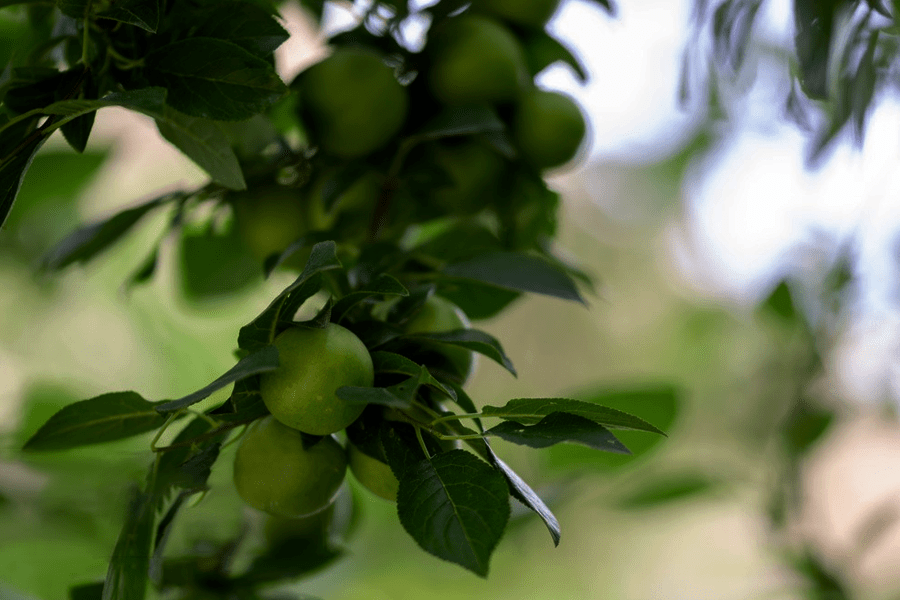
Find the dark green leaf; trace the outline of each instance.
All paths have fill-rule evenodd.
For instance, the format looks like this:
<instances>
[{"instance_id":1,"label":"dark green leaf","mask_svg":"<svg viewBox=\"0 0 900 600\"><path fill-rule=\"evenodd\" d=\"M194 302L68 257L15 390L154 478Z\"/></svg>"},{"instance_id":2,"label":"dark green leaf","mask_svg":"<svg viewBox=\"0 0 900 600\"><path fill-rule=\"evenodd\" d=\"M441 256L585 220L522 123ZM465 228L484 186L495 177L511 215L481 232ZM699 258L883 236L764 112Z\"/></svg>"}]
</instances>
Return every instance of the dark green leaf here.
<instances>
[{"instance_id":1,"label":"dark green leaf","mask_svg":"<svg viewBox=\"0 0 900 600\"><path fill-rule=\"evenodd\" d=\"M92 444L122 439L157 429L165 422L165 416L161 415L155 410L156 404L147 401L135 392L115 392L84 400L65 407L48 420L25 444L23 450L62 450Z\"/></svg>"},{"instance_id":2,"label":"dark green leaf","mask_svg":"<svg viewBox=\"0 0 900 600\"><path fill-rule=\"evenodd\" d=\"M175 42L152 52L146 56L146 74L152 84L165 87L168 91L167 102L176 109L190 116L218 120L243 120L262 112L276 101L287 90L271 64L233 43L212 38L195 37Z\"/></svg>"},{"instance_id":3,"label":"dark green leaf","mask_svg":"<svg viewBox=\"0 0 900 600\"><path fill-rule=\"evenodd\" d=\"M500 437L507 441L536 448L543 448L564 442L581 444L594 449L624 454L630 454L629 450L606 428L589 419L568 413L556 412L549 414L534 425L525 425L512 421L506 421L487 430L486 434Z\"/></svg>"},{"instance_id":4,"label":"dark green leaf","mask_svg":"<svg viewBox=\"0 0 900 600\"><path fill-rule=\"evenodd\" d=\"M96 14L96 16L134 25L152 33L156 33L159 23L160 15L159 0L119 0L111 3L110 7Z\"/></svg>"},{"instance_id":5,"label":"dark green leaf","mask_svg":"<svg viewBox=\"0 0 900 600\"><path fill-rule=\"evenodd\" d=\"M148 576L154 583L158 583L162 576L163 560L163 556L167 543L172 531L172 526L178 513L186 500L196 492L192 490L183 490L176 498L157 525L154 547L153 553L150 560L148 570Z\"/></svg>"},{"instance_id":6,"label":"dark green leaf","mask_svg":"<svg viewBox=\"0 0 900 600\"><path fill-rule=\"evenodd\" d=\"M383 351L376 351L371 353L371 357L373 362L375 373L388 373L403 374L418 378L422 376L422 384L430 386L451 398L456 400L456 394L454 390L435 379L423 366L418 364L406 357L395 353Z\"/></svg>"},{"instance_id":7,"label":"dark green leaf","mask_svg":"<svg viewBox=\"0 0 900 600\"><path fill-rule=\"evenodd\" d=\"M800 81L806 94L812 98L825 99L828 93L828 63L832 42L836 14L841 7L846 4L845 0L794 0L795 47L800 69Z\"/></svg>"},{"instance_id":8,"label":"dark green leaf","mask_svg":"<svg viewBox=\"0 0 900 600\"><path fill-rule=\"evenodd\" d=\"M762 303L760 307L761 311L771 313L779 317L786 322L799 322L800 316L793 299L790 287L786 281L781 281L771 292L768 297Z\"/></svg>"},{"instance_id":9,"label":"dark green leaf","mask_svg":"<svg viewBox=\"0 0 900 600\"><path fill-rule=\"evenodd\" d=\"M452 450L414 464L400 479L397 505L401 524L422 548L436 556L458 564L482 576L487 576L490 556L503 534L510 512L508 486L502 474L484 462L464 450Z\"/></svg>"},{"instance_id":10,"label":"dark green leaf","mask_svg":"<svg viewBox=\"0 0 900 600\"><path fill-rule=\"evenodd\" d=\"M144 600L148 577L148 567L151 554L155 518L156 500L151 494L138 493L131 503L129 511L110 560L102 596L102 600Z\"/></svg>"},{"instance_id":11,"label":"dark green leaf","mask_svg":"<svg viewBox=\"0 0 900 600\"><path fill-rule=\"evenodd\" d=\"M442 285L440 294L460 307L472 321L488 319L495 316L517 299L521 297L521 293L467 280L456 280Z\"/></svg>"},{"instance_id":12,"label":"dark green leaf","mask_svg":"<svg viewBox=\"0 0 900 600\"><path fill-rule=\"evenodd\" d=\"M485 439L484 446L489 460L504 476L510 489L511 495L524 505L539 515L545 524L552 538L554 546L558 546L561 535L561 529L558 520L549 508L527 483L504 462L494 452Z\"/></svg>"},{"instance_id":13,"label":"dark green leaf","mask_svg":"<svg viewBox=\"0 0 900 600\"><path fill-rule=\"evenodd\" d=\"M502 366L515 376L517 375L516 371L499 342L492 336L483 331L472 329L464 329L451 332L407 335L407 337L433 341L448 345L462 347L482 354L490 358Z\"/></svg>"},{"instance_id":14,"label":"dark green leaf","mask_svg":"<svg viewBox=\"0 0 900 600\"><path fill-rule=\"evenodd\" d=\"M246 183L237 158L228 138L219 125L212 120L192 117L167 107L165 111L155 116L157 127L162 136L209 174L214 182L233 190L246 190Z\"/></svg>"},{"instance_id":15,"label":"dark green leaf","mask_svg":"<svg viewBox=\"0 0 900 600\"><path fill-rule=\"evenodd\" d=\"M487 254L462 262L451 264L443 269L443 274L455 278L474 280L514 291L531 292L585 303L576 286L568 274L559 267L537 256L508 252L496 252Z\"/></svg>"},{"instance_id":16,"label":"dark green leaf","mask_svg":"<svg viewBox=\"0 0 900 600\"><path fill-rule=\"evenodd\" d=\"M35 134L34 138L23 143L14 156L0 163L0 227L4 223L10 211L21 186L23 178L31 163L36 153L46 139L46 136Z\"/></svg>"},{"instance_id":17,"label":"dark green leaf","mask_svg":"<svg viewBox=\"0 0 900 600\"><path fill-rule=\"evenodd\" d=\"M95 118L95 113L92 112L76 118L61 126L61 131L65 139L75 151L81 153L85 150Z\"/></svg>"},{"instance_id":18,"label":"dark green leaf","mask_svg":"<svg viewBox=\"0 0 900 600\"><path fill-rule=\"evenodd\" d=\"M498 417L507 420L512 420L525 424L535 424L548 415L555 412L564 412L579 416L612 429L626 429L650 432L665 435L658 428L640 418L619 410L579 400L563 398L520 398L511 400L503 407L486 406L481 410L484 416Z\"/></svg>"},{"instance_id":19,"label":"dark green leaf","mask_svg":"<svg viewBox=\"0 0 900 600\"><path fill-rule=\"evenodd\" d=\"M101 600L104 583L102 582L98 582L94 583L83 584L74 586L69 589L69 600Z\"/></svg>"},{"instance_id":20,"label":"dark green leaf","mask_svg":"<svg viewBox=\"0 0 900 600\"><path fill-rule=\"evenodd\" d=\"M716 488L721 483L704 474L690 472L674 475L658 476L643 484L638 488L619 498L616 504L621 509L644 509L653 508L666 504L691 498L708 492Z\"/></svg>"},{"instance_id":21,"label":"dark green leaf","mask_svg":"<svg viewBox=\"0 0 900 600\"><path fill-rule=\"evenodd\" d=\"M204 399L216 391L233 383L254 375L274 370L279 367L278 352L274 346L266 346L242 358L234 367L205 387L182 398L160 404L155 409L161 413L168 412L185 408Z\"/></svg>"},{"instance_id":22,"label":"dark green leaf","mask_svg":"<svg viewBox=\"0 0 900 600\"><path fill-rule=\"evenodd\" d=\"M877 80L877 75L875 61L875 53L879 38L879 33L876 29L872 33L865 51L859 62L859 66L853 78L853 84L849 90L854 136L857 143L861 144L863 140L867 116L871 111Z\"/></svg>"},{"instance_id":23,"label":"dark green leaf","mask_svg":"<svg viewBox=\"0 0 900 600\"><path fill-rule=\"evenodd\" d=\"M156 270L159 258L159 247L155 247L148 255L140 265L128 278L125 282L123 287L127 291L133 287L147 282L152 278Z\"/></svg>"},{"instance_id":24,"label":"dark green leaf","mask_svg":"<svg viewBox=\"0 0 900 600\"><path fill-rule=\"evenodd\" d=\"M272 343L276 335L291 323L296 312L305 301L317 293L322 288L318 275L325 271L343 267L336 255L336 245L332 240L315 244L302 274L278 295L261 314L250 323L241 328L238 339L238 345L242 349L251 351Z\"/></svg>"},{"instance_id":25,"label":"dark green leaf","mask_svg":"<svg viewBox=\"0 0 900 600\"><path fill-rule=\"evenodd\" d=\"M238 45L249 52L261 58L268 57L284 42L289 38L289 34L270 13L260 6L244 1L217 2L195 31L195 36L214 38L229 41Z\"/></svg>"},{"instance_id":26,"label":"dark green leaf","mask_svg":"<svg viewBox=\"0 0 900 600\"><path fill-rule=\"evenodd\" d=\"M381 273L377 278L362 289L346 295L339 300L335 305L333 311L333 321L339 323L349 310L361 302L373 297L396 296L408 296L409 292L397 279L389 275Z\"/></svg>"},{"instance_id":27,"label":"dark green leaf","mask_svg":"<svg viewBox=\"0 0 900 600\"><path fill-rule=\"evenodd\" d=\"M808 401L802 399L797 402L781 428L781 434L785 447L792 457L800 457L815 445L828 430L834 422L835 416L833 412Z\"/></svg>"},{"instance_id":28,"label":"dark green leaf","mask_svg":"<svg viewBox=\"0 0 900 600\"><path fill-rule=\"evenodd\" d=\"M536 75L552 64L559 62L567 64L572 68L580 82L585 83L588 79L588 74L584 65L567 47L546 32L542 30L533 32L525 41L526 57L531 75Z\"/></svg>"},{"instance_id":29,"label":"dark green leaf","mask_svg":"<svg viewBox=\"0 0 900 600\"><path fill-rule=\"evenodd\" d=\"M428 381L434 381L425 367L420 366L418 372L413 376L397 384L385 388L373 387L360 387L346 386L337 389L336 394L339 398L351 403L384 405L402 409L409 408L414 401L417 390ZM438 384L438 389L442 389Z\"/></svg>"},{"instance_id":30,"label":"dark green leaf","mask_svg":"<svg viewBox=\"0 0 900 600\"><path fill-rule=\"evenodd\" d=\"M227 233L221 234L208 230L195 235L184 234L181 239L180 255L182 288L187 297L201 299L214 298L231 295L255 282L261 282L259 264L242 246L236 228L232 227Z\"/></svg>"},{"instance_id":31,"label":"dark green leaf","mask_svg":"<svg viewBox=\"0 0 900 600\"><path fill-rule=\"evenodd\" d=\"M461 107L446 107L413 136L414 138L424 140L435 140L450 137L475 134L494 131L502 131L505 127L493 108L487 105L476 105Z\"/></svg>"},{"instance_id":32,"label":"dark green leaf","mask_svg":"<svg viewBox=\"0 0 900 600\"><path fill-rule=\"evenodd\" d=\"M165 109L166 90L161 87L148 87L139 89L110 93L98 99L72 99L55 102L43 108L42 112L49 115L56 115L68 118L73 118L90 113L105 107L118 106L122 107L151 116L155 116L161 113Z\"/></svg>"}]
</instances>

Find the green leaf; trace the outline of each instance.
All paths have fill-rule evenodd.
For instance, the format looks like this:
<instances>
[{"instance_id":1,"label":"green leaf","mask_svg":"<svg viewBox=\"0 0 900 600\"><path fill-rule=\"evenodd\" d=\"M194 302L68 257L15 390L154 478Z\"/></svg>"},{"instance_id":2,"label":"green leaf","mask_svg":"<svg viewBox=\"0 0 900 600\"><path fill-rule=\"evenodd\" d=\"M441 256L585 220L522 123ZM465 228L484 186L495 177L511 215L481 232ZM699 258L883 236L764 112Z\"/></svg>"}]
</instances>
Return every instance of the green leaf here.
<instances>
[{"instance_id":1,"label":"green leaf","mask_svg":"<svg viewBox=\"0 0 900 600\"><path fill-rule=\"evenodd\" d=\"M46 136L37 135L30 141L26 141L22 147L10 158L0 163L0 227L4 223L10 211L21 186L24 176L30 165L37 151L46 140Z\"/></svg>"},{"instance_id":2,"label":"green leaf","mask_svg":"<svg viewBox=\"0 0 900 600\"><path fill-rule=\"evenodd\" d=\"M166 417L155 410L156 404L149 402L136 393L128 391L110 393L75 403L65 407L50 418L26 443L23 449L28 451L61 450L122 439L157 429L164 423Z\"/></svg>"},{"instance_id":3,"label":"green leaf","mask_svg":"<svg viewBox=\"0 0 900 600\"><path fill-rule=\"evenodd\" d=\"M565 442L581 444L594 449L624 454L630 454L629 450L606 428L589 419L568 413L554 411L533 425L526 425L513 421L506 421L487 430L486 434L500 437L510 442L535 448L542 448Z\"/></svg>"},{"instance_id":4,"label":"green leaf","mask_svg":"<svg viewBox=\"0 0 900 600\"><path fill-rule=\"evenodd\" d=\"M348 294L341 298L335 305L333 309L333 320L339 324L348 311L361 302L373 297L396 296L409 296L409 291L397 279L390 275L382 273L375 280L371 282L362 289Z\"/></svg>"},{"instance_id":5,"label":"green leaf","mask_svg":"<svg viewBox=\"0 0 900 600\"><path fill-rule=\"evenodd\" d=\"M584 303L583 299L571 278L563 269L537 256L510 252L492 252L461 262L448 265L442 270L443 274L450 277L477 281L513 291L531 292Z\"/></svg>"},{"instance_id":6,"label":"green leaf","mask_svg":"<svg viewBox=\"0 0 900 600\"><path fill-rule=\"evenodd\" d=\"M95 113L92 112L76 118L62 125L60 129L65 139L76 152L81 153L85 151L93 125L95 118Z\"/></svg>"},{"instance_id":7,"label":"green leaf","mask_svg":"<svg viewBox=\"0 0 900 600\"><path fill-rule=\"evenodd\" d=\"M711 491L719 486L720 482L700 473L689 472L678 474L672 474L656 477L619 498L616 503L617 508L630 510L655 508L673 502L685 500Z\"/></svg>"},{"instance_id":8,"label":"green leaf","mask_svg":"<svg viewBox=\"0 0 900 600\"><path fill-rule=\"evenodd\" d=\"M246 183L236 155L226 134L216 122L205 118L192 117L167 107L165 111L154 116L157 127L162 136L210 175L213 181L229 189L236 190L246 190Z\"/></svg>"},{"instance_id":9,"label":"green leaf","mask_svg":"<svg viewBox=\"0 0 900 600\"><path fill-rule=\"evenodd\" d=\"M172 43L150 53L145 59L147 79L154 85L160 85L168 90L167 102L176 109L190 116L218 120L244 120L262 112L274 103L287 89L270 63L255 56L237 44L212 38L194 37Z\"/></svg>"},{"instance_id":10,"label":"green leaf","mask_svg":"<svg viewBox=\"0 0 900 600\"><path fill-rule=\"evenodd\" d=\"M160 14L159 0L117 0L110 3L110 7L97 13L96 17L109 19L133 25L155 34L159 25Z\"/></svg>"},{"instance_id":11,"label":"green leaf","mask_svg":"<svg viewBox=\"0 0 900 600\"><path fill-rule=\"evenodd\" d=\"M502 536L510 515L509 490L505 479L499 472L473 455L462 450L452 450L414 464L400 478L397 507L401 524L423 549L440 558L459 564L483 577L488 573L490 556Z\"/></svg>"},{"instance_id":12,"label":"green leaf","mask_svg":"<svg viewBox=\"0 0 900 600\"><path fill-rule=\"evenodd\" d=\"M148 565L151 554L156 506L156 498L150 494L138 493L132 501L124 524L111 557L103 590L102 600L141 600L145 597L148 577Z\"/></svg>"},{"instance_id":13,"label":"green leaf","mask_svg":"<svg viewBox=\"0 0 900 600\"><path fill-rule=\"evenodd\" d=\"M507 420L511 420L524 424L536 424L549 414L556 412L563 412L582 417L609 428L616 429L626 429L656 433L664 435L658 428L640 418L619 410L579 400L563 398L520 398L511 400L503 407L486 406L481 410L484 416L498 417Z\"/></svg>"},{"instance_id":14,"label":"green leaf","mask_svg":"<svg viewBox=\"0 0 900 600\"><path fill-rule=\"evenodd\" d=\"M226 234L220 234L207 230L195 235L185 233L181 238L180 252L181 278L182 289L189 298L206 299L231 295L253 283L261 281L259 263L243 249L236 228L232 227Z\"/></svg>"},{"instance_id":15,"label":"green leaf","mask_svg":"<svg viewBox=\"0 0 900 600\"><path fill-rule=\"evenodd\" d=\"M492 286L468 280L456 280L442 285L440 295L451 301L461 308L472 321L488 319L495 316L517 299L521 297L521 293Z\"/></svg>"},{"instance_id":16,"label":"green leaf","mask_svg":"<svg viewBox=\"0 0 900 600\"><path fill-rule=\"evenodd\" d=\"M231 42L238 45L249 52L261 58L269 57L276 49L289 38L289 34L270 13L260 6L244 1L217 2L203 21L199 25L194 35L198 37L214 38Z\"/></svg>"},{"instance_id":17,"label":"green leaf","mask_svg":"<svg viewBox=\"0 0 900 600\"><path fill-rule=\"evenodd\" d=\"M445 107L419 131L412 138L423 140L437 140L442 138L505 130L505 126L493 108L488 105L476 105L461 107Z\"/></svg>"},{"instance_id":18,"label":"green leaf","mask_svg":"<svg viewBox=\"0 0 900 600\"><path fill-rule=\"evenodd\" d=\"M96 582L72 586L69 590L69 600L101 600L104 583L102 582Z\"/></svg>"},{"instance_id":19,"label":"green leaf","mask_svg":"<svg viewBox=\"0 0 900 600\"><path fill-rule=\"evenodd\" d=\"M588 74L584 65L566 46L546 32L542 30L535 32L526 39L524 43L528 65L532 75L536 75L552 64L562 62L569 65L573 70L581 83L587 82Z\"/></svg>"},{"instance_id":20,"label":"green leaf","mask_svg":"<svg viewBox=\"0 0 900 600\"><path fill-rule=\"evenodd\" d=\"M234 367L205 387L182 398L157 405L156 410L162 413L178 410L194 404L206 398L214 392L233 383L254 375L275 370L279 367L278 352L274 346L266 346L242 358Z\"/></svg>"},{"instance_id":21,"label":"green leaf","mask_svg":"<svg viewBox=\"0 0 900 600\"><path fill-rule=\"evenodd\" d=\"M413 377L422 377L422 384L427 385L441 392L456 401L457 395L453 388L447 386L436 379L421 365L402 355L385 351L376 351L371 353L375 373L385 373L404 374Z\"/></svg>"},{"instance_id":22,"label":"green leaf","mask_svg":"<svg viewBox=\"0 0 900 600\"><path fill-rule=\"evenodd\" d=\"M420 339L433 341L453 346L457 346L483 354L507 369L512 375L517 376L515 369L498 340L485 332L474 329L464 329L445 333L411 334L404 336L411 339Z\"/></svg>"},{"instance_id":23,"label":"green leaf","mask_svg":"<svg viewBox=\"0 0 900 600\"><path fill-rule=\"evenodd\" d=\"M63 100L50 104L42 109L42 113L72 118L87 114L106 107L118 106L154 117L165 109L166 89L161 87L148 87L139 89L111 93L98 99L77 99Z\"/></svg>"},{"instance_id":24,"label":"green leaf","mask_svg":"<svg viewBox=\"0 0 900 600\"><path fill-rule=\"evenodd\" d=\"M150 211L175 198L173 194L156 198L130 209L122 211L105 220L77 229L62 240L44 256L42 263L43 269L58 270L76 262L83 263L88 261L120 239Z\"/></svg>"},{"instance_id":25,"label":"green leaf","mask_svg":"<svg viewBox=\"0 0 900 600\"><path fill-rule=\"evenodd\" d=\"M336 244L332 241L318 242L313 248L301 275L278 295L261 314L250 323L241 328L238 338L238 344L241 349L252 351L272 343L277 334L291 323L296 312L305 301L321 289L319 274L325 271L343 267L336 255Z\"/></svg>"},{"instance_id":26,"label":"green leaf","mask_svg":"<svg viewBox=\"0 0 900 600\"><path fill-rule=\"evenodd\" d=\"M557 518L545 503L523 479L495 454L487 440L483 440L483 446L489 460L503 475L509 486L511 495L525 506L535 512L544 522L553 540L554 546L558 546L561 536L561 529Z\"/></svg>"}]
</instances>

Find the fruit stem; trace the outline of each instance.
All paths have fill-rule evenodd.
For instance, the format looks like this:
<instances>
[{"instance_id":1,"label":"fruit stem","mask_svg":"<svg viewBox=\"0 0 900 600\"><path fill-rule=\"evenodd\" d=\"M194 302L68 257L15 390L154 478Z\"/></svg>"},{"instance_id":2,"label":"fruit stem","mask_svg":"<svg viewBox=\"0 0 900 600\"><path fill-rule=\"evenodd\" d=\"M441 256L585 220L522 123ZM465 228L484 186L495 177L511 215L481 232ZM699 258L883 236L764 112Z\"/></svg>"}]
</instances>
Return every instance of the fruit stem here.
<instances>
[{"instance_id":1,"label":"fruit stem","mask_svg":"<svg viewBox=\"0 0 900 600\"><path fill-rule=\"evenodd\" d=\"M421 427L417 426L414 426L416 436L423 452L427 459L431 460L431 455L428 450L421 432Z\"/></svg>"},{"instance_id":2,"label":"fruit stem","mask_svg":"<svg viewBox=\"0 0 900 600\"><path fill-rule=\"evenodd\" d=\"M452 414L445 415L436 419L430 423L432 427L440 423L445 422L464 419L466 418L471 419L475 419L483 417L482 413L478 412L474 413Z\"/></svg>"},{"instance_id":3,"label":"fruit stem","mask_svg":"<svg viewBox=\"0 0 900 600\"><path fill-rule=\"evenodd\" d=\"M150 446L152 452L159 452L161 448L156 446L156 444L172 422L183 414L182 411L176 411L171 413L167 419L159 429L151 441Z\"/></svg>"}]
</instances>

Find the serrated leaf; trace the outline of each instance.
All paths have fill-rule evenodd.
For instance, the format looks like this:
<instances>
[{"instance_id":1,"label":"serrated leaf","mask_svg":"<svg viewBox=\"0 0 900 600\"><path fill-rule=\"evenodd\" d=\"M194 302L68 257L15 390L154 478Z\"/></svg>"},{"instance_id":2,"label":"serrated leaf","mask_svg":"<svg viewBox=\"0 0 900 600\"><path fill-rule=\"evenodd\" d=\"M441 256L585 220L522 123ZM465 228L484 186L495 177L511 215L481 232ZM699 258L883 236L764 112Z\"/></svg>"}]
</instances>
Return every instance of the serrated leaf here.
<instances>
[{"instance_id":1,"label":"serrated leaf","mask_svg":"<svg viewBox=\"0 0 900 600\"><path fill-rule=\"evenodd\" d=\"M43 108L42 113L50 115L57 115L65 117L77 117L107 107L117 106L152 116L160 114L165 109L166 89L161 87L148 87L137 89L110 93L98 99L72 99L55 102Z\"/></svg>"},{"instance_id":2,"label":"serrated leaf","mask_svg":"<svg viewBox=\"0 0 900 600\"><path fill-rule=\"evenodd\" d=\"M629 450L606 428L589 419L568 413L554 412L532 425L526 425L513 421L505 421L487 430L484 434L497 436L510 442L535 448L543 448L560 443L578 443L595 449L622 454L630 454Z\"/></svg>"},{"instance_id":3,"label":"serrated leaf","mask_svg":"<svg viewBox=\"0 0 900 600\"><path fill-rule=\"evenodd\" d=\"M584 301L571 277L561 268L537 256L510 252L491 252L465 261L447 265L442 272L446 276L477 281L513 291L531 292L584 303Z\"/></svg>"},{"instance_id":4,"label":"serrated leaf","mask_svg":"<svg viewBox=\"0 0 900 600\"><path fill-rule=\"evenodd\" d=\"M277 349L273 346L266 346L242 358L235 366L205 387L182 398L157 405L156 410L163 413L185 408L206 398L214 392L222 388L241 380L258 374L275 370L280 366Z\"/></svg>"},{"instance_id":5,"label":"serrated leaf","mask_svg":"<svg viewBox=\"0 0 900 600\"><path fill-rule=\"evenodd\" d=\"M433 379L425 367L420 366L418 372L400 383L387 387L364 387L346 386L336 389L336 395L341 399L351 403L383 405L402 409L409 408L413 403L417 390L427 382Z\"/></svg>"},{"instance_id":6,"label":"serrated leaf","mask_svg":"<svg viewBox=\"0 0 900 600\"><path fill-rule=\"evenodd\" d=\"M405 337L423 339L463 348L477 352L490 358L508 370L512 375L517 376L516 370L497 339L481 330L471 329L463 329L444 333L410 334Z\"/></svg>"},{"instance_id":7,"label":"serrated leaf","mask_svg":"<svg viewBox=\"0 0 900 600\"><path fill-rule=\"evenodd\" d=\"M503 474L510 488L511 495L524 505L536 513L546 525L555 546L558 546L561 536L561 528L557 518L545 503L523 479L495 454L490 445L484 439L484 445L489 461Z\"/></svg>"},{"instance_id":8,"label":"serrated leaf","mask_svg":"<svg viewBox=\"0 0 900 600\"><path fill-rule=\"evenodd\" d=\"M160 16L159 0L117 0L110 4L109 8L96 13L96 17L109 19L137 26L151 33L156 33L159 24Z\"/></svg>"},{"instance_id":9,"label":"serrated leaf","mask_svg":"<svg viewBox=\"0 0 900 600\"><path fill-rule=\"evenodd\" d=\"M405 374L411 376L419 377L424 368L407 357L395 353L383 351L376 351L371 353L375 373L388 373ZM447 386L436 379L425 369L422 384L431 386L456 401L457 395L453 388Z\"/></svg>"},{"instance_id":10,"label":"serrated leaf","mask_svg":"<svg viewBox=\"0 0 900 600\"><path fill-rule=\"evenodd\" d=\"M165 422L166 417L155 410L156 404L148 401L134 391L110 393L75 403L65 407L51 417L24 445L23 450L33 451L62 450L93 444L122 439L157 429Z\"/></svg>"},{"instance_id":11,"label":"serrated leaf","mask_svg":"<svg viewBox=\"0 0 900 600\"><path fill-rule=\"evenodd\" d=\"M173 199L175 195L168 195L153 199L140 205L120 212L102 221L75 230L54 246L42 259L43 269L58 270L76 262L83 263L88 261L117 241L128 232L150 211Z\"/></svg>"},{"instance_id":12,"label":"serrated leaf","mask_svg":"<svg viewBox=\"0 0 900 600\"><path fill-rule=\"evenodd\" d=\"M141 600L145 597L148 578L148 564L151 553L155 518L156 498L150 494L138 493L132 501L123 527L120 533L110 561L103 590L102 600Z\"/></svg>"},{"instance_id":13,"label":"serrated leaf","mask_svg":"<svg viewBox=\"0 0 900 600\"><path fill-rule=\"evenodd\" d=\"M506 128L494 109L488 105L476 105L461 107L446 107L412 137L423 140L433 140L464 135L472 135L480 133L501 131Z\"/></svg>"},{"instance_id":14,"label":"serrated leaf","mask_svg":"<svg viewBox=\"0 0 900 600\"><path fill-rule=\"evenodd\" d=\"M451 450L414 464L400 478L397 505L398 514L402 525L423 549L438 557L458 564L484 577L488 574L490 556L502 536L510 515L509 490L502 474L470 453L462 450Z\"/></svg>"},{"instance_id":15,"label":"serrated leaf","mask_svg":"<svg viewBox=\"0 0 900 600\"><path fill-rule=\"evenodd\" d=\"M335 305L333 311L333 321L339 323L349 310L361 302L373 297L396 296L409 296L409 291L397 279L390 275L382 273L373 281L366 285L364 289L359 290L346 295L339 300Z\"/></svg>"},{"instance_id":16,"label":"serrated leaf","mask_svg":"<svg viewBox=\"0 0 900 600\"><path fill-rule=\"evenodd\" d=\"M195 35L199 37L209 37L229 41L238 45L253 54L261 58L269 56L283 43L289 38L289 34L270 13L260 6L248 2L237 1L217 3L197 28Z\"/></svg>"},{"instance_id":17,"label":"serrated leaf","mask_svg":"<svg viewBox=\"0 0 900 600\"><path fill-rule=\"evenodd\" d=\"M325 271L343 267L336 255L336 244L332 241L318 242L312 249L310 256L300 276L277 296L262 313L250 323L241 328L238 339L238 344L241 349L253 351L272 342L277 334L292 321L294 315L304 301L311 297L322 288L317 276Z\"/></svg>"},{"instance_id":18,"label":"serrated leaf","mask_svg":"<svg viewBox=\"0 0 900 600\"><path fill-rule=\"evenodd\" d=\"M504 407L486 406L481 410L483 415L516 421L523 424L535 424L548 415L555 412L563 412L582 417L609 428L616 429L626 429L649 432L665 435L661 430L640 418L619 410L579 400L564 398L521 398L510 400Z\"/></svg>"},{"instance_id":19,"label":"serrated leaf","mask_svg":"<svg viewBox=\"0 0 900 600\"><path fill-rule=\"evenodd\" d=\"M167 102L177 110L194 117L222 120L243 120L262 112L270 106L285 92L286 88L270 63L252 54L237 44L213 38L195 37L171 43L147 55L145 59L145 71L149 81L168 90Z\"/></svg>"},{"instance_id":20,"label":"serrated leaf","mask_svg":"<svg viewBox=\"0 0 900 600\"><path fill-rule=\"evenodd\" d=\"M213 181L229 189L236 190L246 190L246 183L237 158L228 137L215 121L204 118L192 117L167 107L165 111L155 116L157 128L162 136L210 175Z\"/></svg>"}]
</instances>

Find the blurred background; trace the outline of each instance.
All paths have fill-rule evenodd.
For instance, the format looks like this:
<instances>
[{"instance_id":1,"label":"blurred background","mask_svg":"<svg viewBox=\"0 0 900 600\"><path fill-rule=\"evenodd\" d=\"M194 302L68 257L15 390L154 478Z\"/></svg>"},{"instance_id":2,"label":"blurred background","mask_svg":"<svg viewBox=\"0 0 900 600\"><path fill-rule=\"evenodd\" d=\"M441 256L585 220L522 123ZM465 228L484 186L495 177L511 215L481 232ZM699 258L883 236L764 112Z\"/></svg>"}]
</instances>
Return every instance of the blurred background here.
<instances>
[{"instance_id":1,"label":"blurred background","mask_svg":"<svg viewBox=\"0 0 900 600\"><path fill-rule=\"evenodd\" d=\"M738 77L710 104L703 46L689 0L622 1L614 18L592 3L566 0L550 26L576 52L592 77L581 86L568 67L550 67L539 82L579 98L592 124L592 146L575 166L551 177L564 198L558 249L599 281L588 308L540 297L522 298L500 317L478 325L499 338L520 374L518 379L483 360L468 393L481 405L527 396L590 396L600 389L636 387L678 388L677 401L641 415L670 434L657 444L635 435L633 459L611 458L573 447L537 451L501 444L499 453L551 503L564 532L557 549L538 518L521 510L495 555L487 581L423 553L397 523L394 506L358 488L352 492L362 509L346 558L291 588L330 600L485 598L724 600L826 598L897 599L900 595L900 430L896 422L898 319L897 305L898 145L900 110L895 98L879 97L861 147L839 138L813 171L807 168L808 135L784 117L780 99L791 83L775 49L792 44L788 0L763 2L754 34L760 42ZM166 215L154 217L130 234L115 252L51 279L36 272L37 259L76 222L87 222L143 198L203 183L205 174L161 140L151 121L113 108L100 111L88 151L77 156L54 137L36 158L0 240L0 516L0 598L65 599L69 584L102 580L120 523L107 516L125 511L128 481L140 480L148 459L145 438L48 456L22 456L16 451L47 417L67 403L113 390L134 390L151 399L179 398L231 368L237 328L258 313L291 277L279 275L219 302L199 302L183 293L176 242L162 244L161 266L149 285L123 286L159 237ZM212 475L213 488L184 519L174 550L209 534L224 540L241 528L242 514L226 455ZM312 22L296 7L283 11L292 39L278 51L281 73L287 80L324 52ZM332 32L347 25L353 14L338 6L327 17ZM100 488L81 477L100 462L109 478Z\"/></svg>"}]
</instances>

